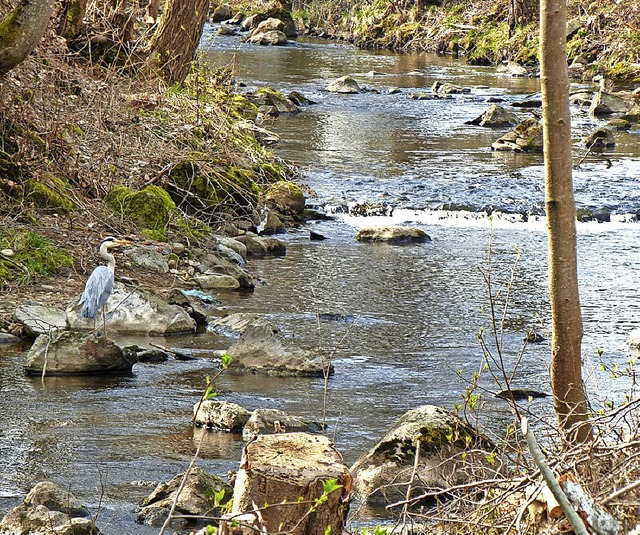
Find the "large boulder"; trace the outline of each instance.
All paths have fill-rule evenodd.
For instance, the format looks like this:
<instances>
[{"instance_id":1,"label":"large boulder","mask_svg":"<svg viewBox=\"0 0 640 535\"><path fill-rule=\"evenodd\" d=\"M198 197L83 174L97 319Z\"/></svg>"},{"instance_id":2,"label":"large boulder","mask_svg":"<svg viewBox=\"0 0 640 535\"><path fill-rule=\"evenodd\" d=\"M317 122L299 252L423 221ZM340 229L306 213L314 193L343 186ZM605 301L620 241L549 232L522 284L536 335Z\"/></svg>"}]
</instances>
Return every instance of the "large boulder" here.
<instances>
[{"instance_id":1,"label":"large boulder","mask_svg":"<svg viewBox=\"0 0 640 535\"><path fill-rule=\"evenodd\" d=\"M191 470L177 499L175 510L175 514L190 515L219 515L221 511L215 502L215 494L224 489L224 497L221 504L227 503L232 495L232 488L218 476L213 475L197 467ZM136 522L143 524L155 526L161 526L166 519L174 501L185 474L180 474L168 482L159 484L149 496L140 502ZM185 522L176 520L173 527L178 527Z\"/></svg>"},{"instance_id":2,"label":"large boulder","mask_svg":"<svg viewBox=\"0 0 640 535\"><path fill-rule=\"evenodd\" d=\"M245 96L260 109L263 106L274 107L276 111L276 116L283 113L298 113L299 110L296 104L282 93L269 87L260 88L256 93L247 93Z\"/></svg>"},{"instance_id":3,"label":"large boulder","mask_svg":"<svg viewBox=\"0 0 640 535\"><path fill-rule=\"evenodd\" d=\"M511 131L495 141L492 145L493 150L500 151L527 152L541 152L543 145L543 136L542 125L536 118L528 118L523 121Z\"/></svg>"},{"instance_id":4,"label":"large boulder","mask_svg":"<svg viewBox=\"0 0 640 535\"><path fill-rule=\"evenodd\" d=\"M370 227L362 228L356 236L356 240L363 242L382 242L394 244L419 243L431 241L431 239L426 232L417 228L401 226L393 227Z\"/></svg>"},{"instance_id":5,"label":"large boulder","mask_svg":"<svg viewBox=\"0 0 640 535\"><path fill-rule=\"evenodd\" d=\"M256 409L250 416L243 429L242 433L244 440L250 440L259 435L290 432L322 433L322 428L321 424L308 418L290 415L278 409Z\"/></svg>"},{"instance_id":6,"label":"large boulder","mask_svg":"<svg viewBox=\"0 0 640 535\"><path fill-rule=\"evenodd\" d=\"M259 316L254 313L233 313L221 318L213 318L212 321L213 328L215 332L228 336L235 337L239 337Z\"/></svg>"},{"instance_id":7,"label":"large boulder","mask_svg":"<svg viewBox=\"0 0 640 535\"><path fill-rule=\"evenodd\" d=\"M17 307L14 313L14 320L23 325L23 334L30 338L36 338L42 334L47 334L54 331L67 329L66 319L66 315L63 310L36 303L27 303Z\"/></svg>"},{"instance_id":8,"label":"large boulder","mask_svg":"<svg viewBox=\"0 0 640 535\"><path fill-rule=\"evenodd\" d=\"M133 262L134 266L138 266L148 270L160 273L167 273L169 270L169 265L164 255L160 252L156 246L148 245L146 246L139 246L127 248L123 253Z\"/></svg>"},{"instance_id":9,"label":"large boulder","mask_svg":"<svg viewBox=\"0 0 640 535\"><path fill-rule=\"evenodd\" d=\"M235 290L240 289L240 284L238 280L230 275L220 274L209 274L205 275L198 275L194 277L195 282L203 289L208 290L214 289L219 290Z\"/></svg>"},{"instance_id":10,"label":"large boulder","mask_svg":"<svg viewBox=\"0 0 640 535\"><path fill-rule=\"evenodd\" d=\"M298 347L290 340L284 337L274 325L263 319L256 319L247 327L237 342L228 349L228 353L233 357L229 370L231 372L248 372L282 376L323 376L325 371L323 360L321 356L308 350Z\"/></svg>"},{"instance_id":11,"label":"large boulder","mask_svg":"<svg viewBox=\"0 0 640 535\"><path fill-rule=\"evenodd\" d=\"M590 106L589 113L594 116L607 115L618 113L626 113L632 106L632 101L612 94L601 91L599 91L594 96Z\"/></svg>"},{"instance_id":12,"label":"large boulder","mask_svg":"<svg viewBox=\"0 0 640 535\"><path fill-rule=\"evenodd\" d=\"M175 305L170 305L151 293L140 288L126 286L121 283L116 283L114 289L105 306L107 330L112 332L160 335L170 335L194 332L196 328L196 323L183 308ZM94 320L82 317L79 299L67 311L67 323L70 330L91 330L94 326ZM96 326L102 327L102 315L99 311L96 317Z\"/></svg>"},{"instance_id":13,"label":"large boulder","mask_svg":"<svg viewBox=\"0 0 640 535\"><path fill-rule=\"evenodd\" d=\"M266 193L265 200L268 205L282 214L300 214L304 211L305 205L305 197L301 188L295 183L287 181L278 181L270 186Z\"/></svg>"},{"instance_id":14,"label":"large boulder","mask_svg":"<svg viewBox=\"0 0 640 535\"><path fill-rule=\"evenodd\" d=\"M7 535L43 535L47 534L64 535L99 535L100 532L94 522L89 516L89 512L68 490L64 490L53 483L46 481L36 483L34 488L28 493L22 504L8 512L0 522L0 533Z\"/></svg>"},{"instance_id":15,"label":"large boulder","mask_svg":"<svg viewBox=\"0 0 640 535\"><path fill-rule=\"evenodd\" d=\"M450 411L431 405L425 405L409 411L402 416L376 445L356 461L351 470L354 480L354 495L366 503L383 503L405 499L409 482L413 478L413 492L417 496L427 490L442 489L466 482L467 477L462 467L473 458L480 463L487 452L471 453L471 450L478 451L489 446L476 431ZM418 441L420 452L415 477L411 478L415 463L415 454Z\"/></svg>"},{"instance_id":16,"label":"large boulder","mask_svg":"<svg viewBox=\"0 0 640 535\"><path fill-rule=\"evenodd\" d=\"M196 403L193 410L195 424L216 430L240 433L252 414L249 411L237 404L215 399L211 399Z\"/></svg>"},{"instance_id":17,"label":"large boulder","mask_svg":"<svg viewBox=\"0 0 640 535\"><path fill-rule=\"evenodd\" d=\"M129 374L137 359L124 351L112 341L105 337L96 337L85 333L65 331L58 331L50 335L40 335L33 344L27 355L24 367L26 373L32 375L41 375L43 371L47 375L84 375L107 374Z\"/></svg>"},{"instance_id":18,"label":"large boulder","mask_svg":"<svg viewBox=\"0 0 640 535\"><path fill-rule=\"evenodd\" d=\"M361 90L358 84L354 79L349 76L343 76L327 85L325 89L330 92L336 93L351 94L359 93Z\"/></svg>"},{"instance_id":19,"label":"large boulder","mask_svg":"<svg viewBox=\"0 0 640 535\"><path fill-rule=\"evenodd\" d=\"M478 117L465 123L466 124L475 125L485 127L498 127L515 126L520 123L519 117L514 113L494 103L490 108Z\"/></svg>"}]
</instances>

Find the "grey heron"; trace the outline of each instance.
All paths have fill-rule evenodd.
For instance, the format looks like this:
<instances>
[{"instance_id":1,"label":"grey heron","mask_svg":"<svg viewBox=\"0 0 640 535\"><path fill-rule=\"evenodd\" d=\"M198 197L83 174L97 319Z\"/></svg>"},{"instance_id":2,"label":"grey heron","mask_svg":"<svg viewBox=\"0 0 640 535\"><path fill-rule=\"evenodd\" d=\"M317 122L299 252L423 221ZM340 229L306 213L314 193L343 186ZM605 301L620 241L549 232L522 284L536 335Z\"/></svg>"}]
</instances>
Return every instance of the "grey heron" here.
<instances>
[{"instance_id":1,"label":"grey heron","mask_svg":"<svg viewBox=\"0 0 640 535\"><path fill-rule=\"evenodd\" d=\"M101 265L95 268L86 282L85 288L80 300L82 307L82 316L86 318L93 318L94 322L94 334L96 329L96 314L100 310L103 316L103 325L106 330L105 306L107 301L113 290L114 284L115 260L114 256L109 253L109 249L123 245L131 244L131 241L118 239L110 236L103 239L100 245L99 252L101 258L107 261L107 265Z\"/></svg>"}]
</instances>

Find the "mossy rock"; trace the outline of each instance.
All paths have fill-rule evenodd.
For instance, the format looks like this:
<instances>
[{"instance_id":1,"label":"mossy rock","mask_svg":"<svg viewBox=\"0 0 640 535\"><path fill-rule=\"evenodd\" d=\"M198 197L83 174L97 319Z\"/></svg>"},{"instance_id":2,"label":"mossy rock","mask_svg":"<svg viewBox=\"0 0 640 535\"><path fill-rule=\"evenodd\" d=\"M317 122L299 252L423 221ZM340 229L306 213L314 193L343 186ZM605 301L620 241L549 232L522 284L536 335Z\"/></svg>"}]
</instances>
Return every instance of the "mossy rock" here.
<instances>
[{"instance_id":1,"label":"mossy rock","mask_svg":"<svg viewBox=\"0 0 640 535\"><path fill-rule=\"evenodd\" d=\"M37 178L32 178L26 181L25 186L26 200L33 203L39 208L44 208L63 213L68 213L74 210L76 205L67 195L71 190L68 184L62 179L50 173L45 172Z\"/></svg>"},{"instance_id":2,"label":"mossy rock","mask_svg":"<svg viewBox=\"0 0 640 535\"><path fill-rule=\"evenodd\" d=\"M151 229L159 229L165 227L176 208L175 203L164 189L158 186L150 185L141 190L136 191L124 186L116 186L105 198L105 203L115 211L127 217L138 224Z\"/></svg>"},{"instance_id":3,"label":"mossy rock","mask_svg":"<svg viewBox=\"0 0 640 535\"><path fill-rule=\"evenodd\" d=\"M281 180L270 186L266 194L265 199L268 205L284 214L301 214L305 206L305 197L301 188L295 183Z\"/></svg>"}]
</instances>

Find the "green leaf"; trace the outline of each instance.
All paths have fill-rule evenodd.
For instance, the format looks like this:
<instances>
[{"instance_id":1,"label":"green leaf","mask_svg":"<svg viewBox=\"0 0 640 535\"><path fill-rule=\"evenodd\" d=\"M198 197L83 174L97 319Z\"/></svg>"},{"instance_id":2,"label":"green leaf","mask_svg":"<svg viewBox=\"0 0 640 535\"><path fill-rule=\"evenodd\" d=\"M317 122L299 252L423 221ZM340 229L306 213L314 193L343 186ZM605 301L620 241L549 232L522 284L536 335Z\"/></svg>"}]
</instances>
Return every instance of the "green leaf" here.
<instances>
[{"instance_id":1,"label":"green leaf","mask_svg":"<svg viewBox=\"0 0 640 535\"><path fill-rule=\"evenodd\" d=\"M221 357L221 365L223 369L227 369L233 359L232 358L229 354L225 352Z\"/></svg>"},{"instance_id":2,"label":"green leaf","mask_svg":"<svg viewBox=\"0 0 640 535\"><path fill-rule=\"evenodd\" d=\"M333 478L322 481L324 495L325 494L327 495L341 488L343 488L343 485L339 485L336 478Z\"/></svg>"},{"instance_id":3,"label":"green leaf","mask_svg":"<svg viewBox=\"0 0 640 535\"><path fill-rule=\"evenodd\" d=\"M225 494L225 489L220 489L220 490L214 493L214 503L216 507L220 505L222 502L224 498Z\"/></svg>"}]
</instances>

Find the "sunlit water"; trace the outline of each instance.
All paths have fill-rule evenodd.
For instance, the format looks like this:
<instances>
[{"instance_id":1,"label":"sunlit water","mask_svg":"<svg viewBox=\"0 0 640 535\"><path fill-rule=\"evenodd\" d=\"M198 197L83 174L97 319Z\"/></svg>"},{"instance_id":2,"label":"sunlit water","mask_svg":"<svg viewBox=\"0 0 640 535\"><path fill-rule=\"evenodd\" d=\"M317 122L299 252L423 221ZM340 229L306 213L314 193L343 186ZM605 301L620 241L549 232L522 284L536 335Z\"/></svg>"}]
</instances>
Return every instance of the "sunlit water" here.
<instances>
[{"instance_id":1,"label":"sunlit water","mask_svg":"<svg viewBox=\"0 0 640 535\"><path fill-rule=\"evenodd\" d=\"M307 40L281 48L249 46L232 37L217 37L208 31L203 40L209 59L219 65L234 64L238 79L252 88L268 85L286 93L295 88L318 103L296 115L279 117L267 125L282 137L276 153L306 168L305 182L317 193L310 201L337 213L339 219L314 225L328 240L310 242L307 228L293 230L283 237L288 247L287 257L250 261L249 268L265 281L252 295L222 295L229 312L252 311L266 314L301 345L320 349L332 357L336 372L329 384L327 418L339 449L350 464L406 410L428 402L451 408L460 401L468 378L483 365L477 332L490 330L486 276L490 273L493 291L505 291L513 267L516 271L503 333L505 365L510 368L519 357L525 330L532 327L548 337L549 319L546 279L546 244L542 156L494 153L489 145L502 133L463 124L487 109L486 97L499 96L509 103L540 90L536 79L509 79L488 68L469 67L451 58L412 54L372 53L333 43ZM133 524L135 502L149 493L154 481L166 480L185 469L202 432L190 428L190 413L216 363L212 356L229 345L228 339L207 333L198 336L157 341L169 346L188 348L199 360L135 365L133 376L121 378L48 378L45 382L22 375L23 349L1 349L0 378L3 400L0 416L0 509L7 510L39 479L54 479L94 508L102 500L104 533L154 533L158 530ZM627 359L626 336L639 323L637 223L629 222L640 210L638 133L617 134L618 146L607 154L588 158L574 174L578 207L613 214L611 222L578 224L581 295L584 319L584 357L587 370L595 369L599 347L607 364ZM226 375L218 382L220 397L250 408L277 407L295 414L322 417L323 380ZM428 232L433 241L421 245L399 246L359 244L353 239L359 227L372 224L415 224ZM235 435L206 433L200 465L220 475L237 468L243 442ZM548 342L527 345L513 385L548 392ZM428 91L434 80L447 80L472 88L471 94L440 101L409 99L411 91ZM624 395L619 383L600 373L588 388L595 404ZM328 82L347 73L372 91L354 95L333 95L322 91ZM487 426L496 432L512 419L506 405L485 392ZM354 217L346 214L349 203L365 201L393 206L392 217ZM599 123L581 110L573 109L576 162L585 151L579 140ZM550 401L538 400L531 407L535 414L550 415ZM485 374L480 385L494 392L498 389ZM335 320L316 319L322 313L339 314ZM402 92L390 95L385 90L395 86Z\"/></svg>"}]
</instances>

